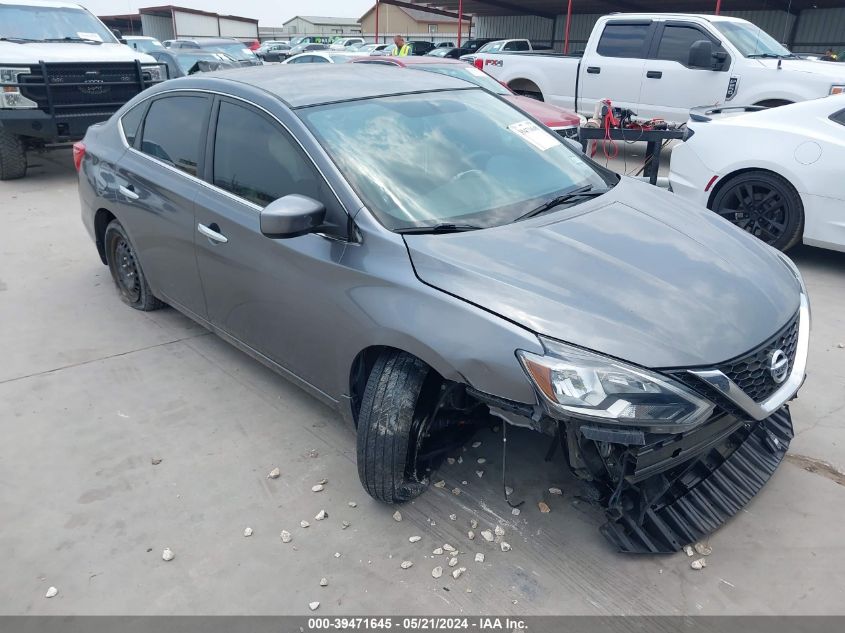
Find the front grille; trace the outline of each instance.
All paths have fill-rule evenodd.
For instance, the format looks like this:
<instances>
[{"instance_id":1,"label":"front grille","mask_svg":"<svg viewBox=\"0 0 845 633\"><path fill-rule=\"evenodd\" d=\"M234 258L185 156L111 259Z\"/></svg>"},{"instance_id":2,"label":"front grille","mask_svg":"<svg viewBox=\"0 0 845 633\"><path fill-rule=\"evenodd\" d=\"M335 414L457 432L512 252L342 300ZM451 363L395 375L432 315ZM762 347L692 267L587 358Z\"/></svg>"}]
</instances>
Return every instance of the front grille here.
<instances>
[{"instance_id":1,"label":"front grille","mask_svg":"<svg viewBox=\"0 0 845 633\"><path fill-rule=\"evenodd\" d=\"M797 346L799 327L799 317L797 313L785 327L763 344L745 355L716 367L735 383L751 398L758 403L762 402L769 397L781 386L775 382L769 370L772 354L778 350L783 350L789 362L788 367L790 372L794 364Z\"/></svg>"},{"instance_id":2,"label":"front grille","mask_svg":"<svg viewBox=\"0 0 845 633\"><path fill-rule=\"evenodd\" d=\"M50 112L58 116L92 112L113 112L140 92L143 88L152 84L147 75L142 83L138 67L134 62L118 63L51 63L32 66L29 74L20 77L22 95L38 103L39 109Z\"/></svg>"}]
</instances>

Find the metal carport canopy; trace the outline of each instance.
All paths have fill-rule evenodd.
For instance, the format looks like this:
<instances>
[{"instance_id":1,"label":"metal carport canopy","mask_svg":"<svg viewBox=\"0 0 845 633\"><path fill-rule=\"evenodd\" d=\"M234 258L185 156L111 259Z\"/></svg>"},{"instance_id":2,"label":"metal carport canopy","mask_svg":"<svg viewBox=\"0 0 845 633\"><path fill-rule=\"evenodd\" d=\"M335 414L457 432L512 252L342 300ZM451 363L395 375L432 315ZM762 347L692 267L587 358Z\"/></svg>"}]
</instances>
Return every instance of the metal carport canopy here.
<instances>
[{"instance_id":1,"label":"metal carport canopy","mask_svg":"<svg viewBox=\"0 0 845 633\"><path fill-rule=\"evenodd\" d=\"M587 13L635 12L648 13L660 12L671 13L719 13L723 10L730 11L759 10L781 10L797 16L801 10L808 9L843 7L843 0L438 0L434 2L427 0L381 0L382 2L417 7L423 10L458 12L478 16L532 15L553 19L562 14L566 16L564 52L569 53L569 35L572 14ZM457 41L460 47L460 27Z\"/></svg>"},{"instance_id":2,"label":"metal carport canopy","mask_svg":"<svg viewBox=\"0 0 845 633\"><path fill-rule=\"evenodd\" d=\"M456 12L461 5L465 14L484 15L534 15L552 19L567 13L569 0L405 0L405 2L421 9L432 8ZM648 12L687 13L713 13L720 0L572 0L572 13ZM842 7L845 3L841 0L756 0L721 0L721 9L725 11L756 10L781 10L796 14L803 9Z\"/></svg>"}]
</instances>

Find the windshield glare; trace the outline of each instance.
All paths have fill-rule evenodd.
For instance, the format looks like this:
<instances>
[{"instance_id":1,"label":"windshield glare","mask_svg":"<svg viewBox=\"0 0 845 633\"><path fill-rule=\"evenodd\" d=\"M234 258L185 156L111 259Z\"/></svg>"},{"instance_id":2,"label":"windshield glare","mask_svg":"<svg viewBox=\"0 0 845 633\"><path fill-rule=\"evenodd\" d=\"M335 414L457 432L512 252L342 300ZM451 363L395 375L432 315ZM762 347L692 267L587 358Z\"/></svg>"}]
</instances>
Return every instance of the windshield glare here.
<instances>
[{"instance_id":1,"label":"windshield glare","mask_svg":"<svg viewBox=\"0 0 845 633\"><path fill-rule=\"evenodd\" d=\"M487 227L509 223L541 203L572 188L588 185L603 189L607 184L589 164L564 144L558 136L528 120L525 114L483 90L470 89L387 97L304 108L299 113L368 207L385 226L392 230L456 223Z\"/></svg>"},{"instance_id":2,"label":"windshield glare","mask_svg":"<svg viewBox=\"0 0 845 633\"><path fill-rule=\"evenodd\" d=\"M494 93L502 95L511 95L510 91L493 78L475 67L464 64L437 64L429 66L416 66L418 69L441 74L453 77L467 81Z\"/></svg>"},{"instance_id":3,"label":"windshield glare","mask_svg":"<svg viewBox=\"0 0 845 633\"><path fill-rule=\"evenodd\" d=\"M779 43L767 33L758 27L748 23L721 21L715 21L714 25L739 51L744 56L765 55L790 56L791 52Z\"/></svg>"},{"instance_id":4,"label":"windshield glare","mask_svg":"<svg viewBox=\"0 0 845 633\"><path fill-rule=\"evenodd\" d=\"M251 60L255 58L254 53L243 44L237 43L230 44L221 44L205 47L211 50L215 50L224 53L237 60Z\"/></svg>"},{"instance_id":5,"label":"windshield glare","mask_svg":"<svg viewBox=\"0 0 845 633\"><path fill-rule=\"evenodd\" d=\"M59 8L55 7L10 5L2 4L0 8L0 37L12 39L43 40L66 39L64 38L93 40L99 42L116 43L114 36L102 23L84 9L78 8Z\"/></svg>"}]
</instances>

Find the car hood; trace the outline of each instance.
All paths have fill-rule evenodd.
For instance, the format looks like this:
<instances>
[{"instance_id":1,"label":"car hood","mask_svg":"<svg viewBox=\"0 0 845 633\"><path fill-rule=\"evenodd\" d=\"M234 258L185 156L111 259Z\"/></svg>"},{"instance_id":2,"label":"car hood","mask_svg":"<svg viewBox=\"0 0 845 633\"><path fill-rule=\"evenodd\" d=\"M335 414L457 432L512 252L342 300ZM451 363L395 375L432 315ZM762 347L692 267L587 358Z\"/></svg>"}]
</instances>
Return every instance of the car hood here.
<instances>
[{"instance_id":1,"label":"car hood","mask_svg":"<svg viewBox=\"0 0 845 633\"><path fill-rule=\"evenodd\" d=\"M36 64L40 61L51 62L115 62L139 60L143 63L156 63L154 58L146 54L135 51L126 45L113 43L93 44L67 42L45 43L26 43L0 42L0 58L4 63L15 64Z\"/></svg>"},{"instance_id":2,"label":"car hood","mask_svg":"<svg viewBox=\"0 0 845 633\"><path fill-rule=\"evenodd\" d=\"M527 97L519 95L503 95L503 97L517 107L545 124L548 128L556 128L578 126L580 125L580 120L577 114L559 107Z\"/></svg>"},{"instance_id":3,"label":"car hood","mask_svg":"<svg viewBox=\"0 0 845 633\"><path fill-rule=\"evenodd\" d=\"M782 59L781 62L781 70L793 72L801 72L827 78L834 82L838 82L842 83L845 79L845 64L838 63L799 59ZM759 64L765 67L773 70L777 70L779 60L775 59L755 59Z\"/></svg>"},{"instance_id":4,"label":"car hood","mask_svg":"<svg viewBox=\"0 0 845 633\"><path fill-rule=\"evenodd\" d=\"M649 185L623 179L610 193L576 206L513 224L465 233L404 236L416 273L423 282L501 316L537 333L648 367L657 368L708 366L733 358L764 342L790 319L799 307L800 285L773 249L712 213Z\"/></svg>"}]
</instances>

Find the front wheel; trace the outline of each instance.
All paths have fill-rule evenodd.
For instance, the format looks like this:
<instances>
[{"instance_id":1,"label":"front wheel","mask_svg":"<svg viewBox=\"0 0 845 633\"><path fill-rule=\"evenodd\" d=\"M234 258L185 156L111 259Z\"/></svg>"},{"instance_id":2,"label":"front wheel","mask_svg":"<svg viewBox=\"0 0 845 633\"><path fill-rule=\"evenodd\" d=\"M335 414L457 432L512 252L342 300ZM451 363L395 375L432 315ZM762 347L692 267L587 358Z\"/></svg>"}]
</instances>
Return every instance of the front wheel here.
<instances>
[{"instance_id":1,"label":"front wheel","mask_svg":"<svg viewBox=\"0 0 845 633\"><path fill-rule=\"evenodd\" d=\"M750 171L738 175L730 179L719 189L712 202L711 209L740 228L748 232L777 249L786 251L800 241L803 233L804 211L800 196L788 181L772 173L760 171Z\"/></svg>"},{"instance_id":2,"label":"front wheel","mask_svg":"<svg viewBox=\"0 0 845 633\"><path fill-rule=\"evenodd\" d=\"M24 177L27 167L26 150L22 138L0 127L0 180L10 180Z\"/></svg>"},{"instance_id":3,"label":"front wheel","mask_svg":"<svg viewBox=\"0 0 845 633\"><path fill-rule=\"evenodd\" d=\"M358 419L357 440L357 468L362 485L373 498L386 503L402 503L417 497L425 490L427 482L424 470L426 463L426 448L443 383L439 376L424 363L412 355L398 351L389 351L381 354L372 369L363 396Z\"/></svg>"}]
</instances>

